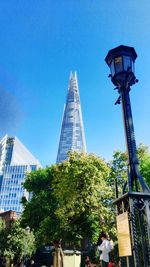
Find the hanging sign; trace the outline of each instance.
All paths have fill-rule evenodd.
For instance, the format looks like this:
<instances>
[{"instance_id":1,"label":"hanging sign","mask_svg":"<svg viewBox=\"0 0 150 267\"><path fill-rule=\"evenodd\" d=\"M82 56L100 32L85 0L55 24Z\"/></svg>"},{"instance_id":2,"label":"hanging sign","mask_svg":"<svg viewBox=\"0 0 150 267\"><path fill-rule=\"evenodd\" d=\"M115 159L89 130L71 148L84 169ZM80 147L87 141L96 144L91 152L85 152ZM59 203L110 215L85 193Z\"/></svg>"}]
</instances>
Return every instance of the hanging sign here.
<instances>
[{"instance_id":1,"label":"hanging sign","mask_svg":"<svg viewBox=\"0 0 150 267\"><path fill-rule=\"evenodd\" d=\"M117 216L117 232L118 238L119 252L119 256L121 257L126 256L130 256L132 255L131 244L130 233L129 226L128 213L126 212L123 213Z\"/></svg>"}]
</instances>

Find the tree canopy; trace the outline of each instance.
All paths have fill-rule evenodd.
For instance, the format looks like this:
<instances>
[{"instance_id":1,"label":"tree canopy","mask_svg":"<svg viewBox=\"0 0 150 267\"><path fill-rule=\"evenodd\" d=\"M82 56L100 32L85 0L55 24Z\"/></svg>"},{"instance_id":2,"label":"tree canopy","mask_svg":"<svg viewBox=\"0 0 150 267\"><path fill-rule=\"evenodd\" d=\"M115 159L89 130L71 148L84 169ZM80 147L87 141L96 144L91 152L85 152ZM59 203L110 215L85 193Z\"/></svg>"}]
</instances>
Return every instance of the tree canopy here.
<instances>
[{"instance_id":1,"label":"tree canopy","mask_svg":"<svg viewBox=\"0 0 150 267\"><path fill-rule=\"evenodd\" d=\"M143 144L140 144L139 148L138 146L138 152L139 164L140 162L139 166L141 174L149 187L150 189L150 155L148 147Z\"/></svg>"},{"instance_id":2,"label":"tree canopy","mask_svg":"<svg viewBox=\"0 0 150 267\"><path fill-rule=\"evenodd\" d=\"M127 154L128 153L117 150L118 151L115 151L113 155L113 159L109 164L109 165L111 169L109 180L109 181L113 188L116 180L117 182L120 194L121 193L123 185L127 180L128 179L127 175L127 171L128 159ZM149 187L150 187L150 154L148 148L148 147L143 144L140 144L137 149L137 151L139 162L139 169L141 174L143 178L146 182ZM115 195L115 189L114 192L114 197Z\"/></svg>"},{"instance_id":3,"label":"tree canopy","mask_svg":"<svg viewBox=\"0 0 150 267\"><path fill-rule=\"evenodd\" d=\"M35 243L34 236L32 232L28 232L20 226L20 220L11 221L7 227L6 227L5 223L1 218L0 221L0 248L1 254L5 257L10 260L21 261L25 256L31 256L32 254L35 250Z\"/></svg>"},{"instance_id":4,"label":"tree canopy","mask_svg":"<svg viewBox=\"0 0 150 267\"><path fill-rule=\"evenodd\" d=\"M108 179L110 170L105 161L92 154L79 154L75 152L70 154L69 159L61 163L53 165L44 169L40 169L34 172L29 173L24 185L27 190L32 193L32 198L27 202L24 201L24 212L22 218L22 222L29 225L34 230L37 238L46 243L58 238L62 238L69 242L73 240L75 244L79 244L81 240L88 237L92 242L96 242L99 236L99 232L103 230L113 229L112 225L114 220L111 211L111 204L112 190L108 183Z\"/></svg>"},{"instance_id":5,"label":"tree canopy","mask_svg":"<svg viewBox=\"0 0 150 267\"><path fill-rule=\"evenodd\" d=\"M108 233L115 233L115 207L112 203L112 201L115 197L115 181L117 181L119 189L121 195L122 187L127 179L127 153L119 151L116 151L113 156L113 160L108 164L102 159L92 154L86 154L70 153L68 160L61 163L52 165L43 169L37 170L28 174L24 186L32 196L29 201L23 200L24 210L22 217L22 223L24 226L29 225L34 232L38 243L41 244L48 244L55 239L62 239L68 242L72 241L76 244L79 244L81 240L87 238L92 242L97 242L100 231L105 231ZM146 182L150 187L150 155L147 147L141 144L138 148L139 166L141 173Z\"/></svg>"}]
</instances>

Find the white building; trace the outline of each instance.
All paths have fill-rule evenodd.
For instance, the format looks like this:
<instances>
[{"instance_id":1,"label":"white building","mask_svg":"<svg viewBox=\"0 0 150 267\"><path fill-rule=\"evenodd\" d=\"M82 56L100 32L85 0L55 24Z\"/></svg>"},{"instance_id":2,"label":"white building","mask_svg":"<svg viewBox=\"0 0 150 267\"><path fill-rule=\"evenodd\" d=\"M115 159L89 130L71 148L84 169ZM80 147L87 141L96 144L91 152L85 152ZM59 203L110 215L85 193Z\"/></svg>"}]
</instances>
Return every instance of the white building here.
<instances>
[{"instance_id":1,"label":"white building","mask_svg":"<svg viewBox=\"0 0 150 267\"><path fill-rule=\"evenodd\" d=\"M40 163L20 141L17 137L9 137L6 134L0 141L0 210L6 211L13 210L20 213L23 208L20 202L24 195L28 200L29 195L27 191L22 187L26 177L26 173L37 169L41 167Z\"/></svg>"}]
</instances>

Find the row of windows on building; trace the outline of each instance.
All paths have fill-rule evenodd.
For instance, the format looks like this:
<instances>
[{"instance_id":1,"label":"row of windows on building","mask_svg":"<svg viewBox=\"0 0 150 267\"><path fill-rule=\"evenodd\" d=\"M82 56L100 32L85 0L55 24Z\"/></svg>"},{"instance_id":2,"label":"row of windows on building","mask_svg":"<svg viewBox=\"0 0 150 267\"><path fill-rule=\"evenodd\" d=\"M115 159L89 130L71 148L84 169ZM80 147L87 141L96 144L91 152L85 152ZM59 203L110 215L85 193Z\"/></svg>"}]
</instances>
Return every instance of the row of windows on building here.
<instances>
[{"instance_id":1,"label":"row of windows on building","mask_svg":"<svg viewBox=\"0 0 150 267\"><path fill-rule=\"evenodd\" d=\"M82 150L82 145L81 144L77 146L75 145L73 145L70 147L69 148L70 151L75 151ZM60 153L67 153L68 151L68 147L66 146L62 146L62 152Z\"/></svg>"},{"instance_id":2,"label":"row of windows on building","mask_svg":"<svg viewBox=\"0 0 150 267\"><path fill-rule=\"evenodd\" d=\"M25 190L23 188L19 187L12 187L6 186L2 186L1 188L1 192L5 192L4 193L8 191L18 191L22 192ZM3 196L3 194L0 195Z\"/></svg>"},{"instance_id":3,"label":"row of windows on building","mask_svg":"<svg viewBox=\"0 0 150 267\"><path fill-rule=\"evenodd\" d=\"M16 204L16 205L20 204L20 201L17 199L3 199L1 200L0 201L0 205L5 205L14 204L12 205Z\"/></svg>"},{"instance_id":4,"label":"row of windows on building","mask_svg":"<svg viewBox=\"0 0 150 267\"><path fill-rule=\"evenodd\" d=\"M76 123L74 124L71 122L67 122L66 124L65 120L62 126L62 128L65 128L63 129L68 128L75 126L73 127L79 127L79 130L81 126L80 123Z\"/></svg>"},{"instance_id":5,"label":"row of windows on building","mask_svg":"<svg viewBox=\"0 0 150 267\"><path fill-rule=\"evenodd\" d=\"M74 135L77 139L77 137L81 137L82 135L81 130L78 129L74 130L73 127L70 127L66 130L64 127L63 136L63 137L67 139L70 138L72 139L73 136L72 135L74 132Z\"/></svg>"},{"instance_id":6,"label":"row of windows on building","mask_svg":"<svg viewBox=\"0 0 150 267\"><path fill-rule=\"evenodd\" d=\"M10 179L17 178L24 178L25 176L25 174L24 173L18 174L20 173L16 174L9 175L9 173L6 173L5 175L5 179L9 179L12 178Z\"/></svg>"},{"instance_id":7,"label":"row of windows on building","mask_svg":"<svg viewBox=\"0 0 150 267\"><path fill-rule=\"evenodd\" d=\"M2 186L3 187L7 185L15 185L22 184L22 179L20 183L20 180L4 180Z\"/></svg>"},{"instance_id":8,"label":"row of windows on building","mask_svg":"<svg viewBox=\"0 0 150 267\"><path fill-rule=\"evenodd\" d=\"M19 166L7 166L5 167L5 171L6 173L12 171L10 172L21 173L25 173L23 172L27 171L27 166L21 165ZM32 168L32 165L31 166Z\"/></svg>"},{"instance_id":9,"label":"row of windows on building","mask_svg":"<svg viewBox=\"0 0 150 267\"><path fill-rule=\"evenodd\" d=\"M18 206L13 206L15 205L9 206L0 207L5 211L12 210L15 210L17 212L22 212L22 207L19 206L19 203Z\"/></svg>"},{"instance_id":10,"label":"row of windows on building","mask_svg":"<svg viewBox=\"0 0 150 267\"><path fill-rule=\"evenodd\" d=\"M6 193L0 196L1 199L4 199L13 198L17 196L18 197L20 195L23 195L21 194L20 193L20 190L16 190L19 191L19 193L10 193L6 194Z\"/></svg>"}]
</instances>

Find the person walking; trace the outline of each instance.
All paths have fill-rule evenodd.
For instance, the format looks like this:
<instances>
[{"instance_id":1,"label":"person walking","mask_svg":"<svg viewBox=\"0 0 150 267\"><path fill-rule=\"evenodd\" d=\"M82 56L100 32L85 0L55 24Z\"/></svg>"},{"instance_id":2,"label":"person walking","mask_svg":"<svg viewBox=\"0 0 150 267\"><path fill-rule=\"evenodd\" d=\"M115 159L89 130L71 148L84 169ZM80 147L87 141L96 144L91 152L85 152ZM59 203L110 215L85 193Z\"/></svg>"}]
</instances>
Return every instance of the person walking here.
<instances>
[{"instance_id":1,"label":"person walking","mask_svg":"<svg viewBox=\"0 0 150 267\"><path fill-rule=\"evenodd\" d=\"M103 232L100 236L100 237L102 241L102 242L100 246L98 246L98 250L100 251L100 257L101 267L108 267L109 259L109 255L110 249L111 251L109 240L108 242L107 235L104 233Z\"/></svg>"}]
</instances>

